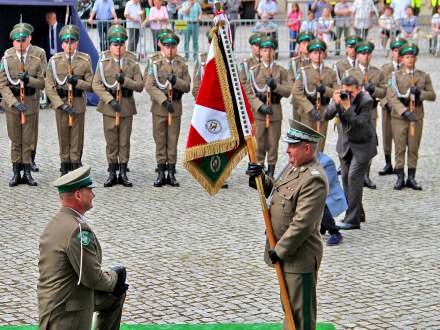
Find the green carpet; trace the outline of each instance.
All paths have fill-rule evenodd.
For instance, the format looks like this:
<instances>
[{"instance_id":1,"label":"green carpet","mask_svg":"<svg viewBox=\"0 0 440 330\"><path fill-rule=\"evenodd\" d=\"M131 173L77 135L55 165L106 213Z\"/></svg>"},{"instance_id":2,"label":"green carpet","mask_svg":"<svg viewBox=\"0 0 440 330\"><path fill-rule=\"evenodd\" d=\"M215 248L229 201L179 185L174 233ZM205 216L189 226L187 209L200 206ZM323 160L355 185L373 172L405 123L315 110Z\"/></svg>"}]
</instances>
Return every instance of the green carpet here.
<instances>
[{"instance_id":1,"label":"green carpet","mask_svg":"<svg viewBox=\"0 0 440 330\"><path fill-rule=\"evenodd\" d=\"M180 324L171 324L163 325L159 324L143 325L131 325L125 324L121 326L121 330L280 330L281 328L280 324L267 323L265 324L198 324L194 325L186 324L178 325ZM0 330L38 330L38 326L29 326L0 326ZM316 330L335 330L336 328L330 323L318 323Z\"/></svg>"}]
</instances>

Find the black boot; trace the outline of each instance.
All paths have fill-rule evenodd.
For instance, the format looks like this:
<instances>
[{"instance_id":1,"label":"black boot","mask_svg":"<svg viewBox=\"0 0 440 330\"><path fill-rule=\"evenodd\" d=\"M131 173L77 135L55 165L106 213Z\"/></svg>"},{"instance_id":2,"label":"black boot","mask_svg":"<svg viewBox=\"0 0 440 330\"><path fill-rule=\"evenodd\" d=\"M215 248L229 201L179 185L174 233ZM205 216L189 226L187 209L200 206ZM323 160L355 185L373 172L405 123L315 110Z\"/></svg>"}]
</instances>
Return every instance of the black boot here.
<instances>
[{"instance_id":1,"label":"black boot","mask_svg":"<svg viewBox=\"0 0 440 330\"><path fill-rule=\"evenodd\" d=\"M168 166L167 183L168 184L174 187L179 187L179 183L177 181L175 177L176 170L175 168L175 164L168 164Z\"/></svg>"},{"instance_id":2,"label":"black boot","mask_svg":"<svg viewBox=\"0 0 440 330\"><path fill-rule=\"evenodd\" d=\"M417 182L415 179L416 169L414 168L408 168L408 177L406 182L406 186L409 188L416 190L422 190L422 188Z\"/></svg>"},{"instance_id":3,"label":"black boot","mask_svg":"<svg viewBox=\"0 0 440 330\"><path fill-rule=\"evenodd\" d=\"M381 176L387 175L394 174L394 172L391 161L391 155L385 155L385 161L386 163L384 167L378 174Z\"/></svg>"},{"instance_id":4,"label":"black boot","mask_svg":"<svg viewBox=\"0 0 440 330\"><path fill-rule=\"evenodd\" d=\"M404 189L405 183L404 185L405 181L404 170L402 169L395 169L395 171L397 175L397 179L395 183L394 188L396 190L402 190L403 187Z\"/></svg>"},{"instance_id":5,"label":"black boot","mask_svg":"<svg viewBox=\"0 0 440 330\"><path fill-rule=\"evenodd\" d=\"M61 162L60 170L61 176L62 176L68 173L69 172L70 164L69 162Z\"/></svg>"},{"instance_id":6,"label":"black boot","mask_svg":"<svg viewBox=\"0 0 440 330\"><path fill-rule=\"evenodd\" d=\"M369 177L369 175L370 169L368 168L367 172L364 177L364 187L366 187L370 189L376 189L376 184L373 182L372 181Z\"/></svg>"},{"instance_id":7,"label":"black boot","mask_svg":"<svg viewBox=\"0 0 440 330\"><path fill-rule=\"evenodd\" d=\"M273 179L274 177L275 169L275 165L268 165L268 170L267 168L266 175L267 175Z\"/></svg>"},{"instance_id":8,"label":"black boot","mask_svg":"<svg viewBox=\"0 0 440 330\"><path fill-rule=\"evenodd\" d=\"M154 183L154 187L160 187L166 184L165 173L166 168L166 164L158 164L157 167L157 171L158 175Z\"/></svg>"},{"instance_id":9,"label":"black boot","mask_svg":"<svg viewBox=\"0 0 440 330\"><path fill-rule=\"evenodd\" d=\"M29 164L23 164L24 169L24 173L22 179L22 183L31 186L36 186L38 185L36 181L33 178L31 174L31 165Z\"/></svg>"},{"instance_id":10,"label":"black boot","mask_svg":"<svg viewBox=\"0 0 440 330\"><path fill-rule=\"evenodd\" d=\"M116 163L110 163L109 166L109 175L105 182L104 183L104 187L111 187L116 184L117 184L117 177L116 173L118 166L118 164Z\"/></svg>"},{"instance_id":11,"label":"black boot","mask_svg":"<svg viewBox=\"0 0 440 330\"><path fill-rule=\"evenodd\" d=\"M9 187L13 187L19 185L21 182L21 173L20 175L21 165L18 163L13 163L13 176L9 182Z\"/></svg>"},{"instance_id":12,"label":"black boot","mask_svg":"<svg viewBox=\"0 0 440 330\"><path fill-rule=\"evenodd\" d=\"M133 185L129 180L127 176L127 163L121 163L120 165L120 169L118 179L118 183L123 185L125 187L132 187Z\"/></svg>"},{"instance_id":13,"label":"black boot","mask_svg":"<svg viewBox=\"0 0 440 330\"><path fill-rule=\"evenodd\" d=\"M70 167L72 171L78 169L80 167L80 163L76 162L72 162L74 163L70 163Z\"/></svg>"},{"instance_id":14,"label":"black boot","mask_svg":"<svg viewBox=\"0 0 440 330\"><path fill-rule=\"evenodd\" d=\"M31 153L31 160L32 158L31 167L31 171L34 172L39 172L39 169L35 162L36 153L37 152L33 151Z\"/></svg>"}]
</instances>

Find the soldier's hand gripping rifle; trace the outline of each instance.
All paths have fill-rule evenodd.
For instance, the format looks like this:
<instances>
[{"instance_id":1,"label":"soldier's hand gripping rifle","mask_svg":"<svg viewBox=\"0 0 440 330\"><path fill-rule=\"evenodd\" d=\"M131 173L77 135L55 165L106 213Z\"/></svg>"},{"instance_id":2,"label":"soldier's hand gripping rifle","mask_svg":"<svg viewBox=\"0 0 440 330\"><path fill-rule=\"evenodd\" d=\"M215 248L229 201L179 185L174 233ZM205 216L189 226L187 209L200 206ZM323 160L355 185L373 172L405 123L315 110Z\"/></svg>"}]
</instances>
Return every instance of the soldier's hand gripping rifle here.
<instances>
[{"instance_id":1,"label":"soldier's hand gripping rifle","mask_svg":"<svg viewBox=\"0 0 440 330\"><path fill-rule=\"evenodd\" d=\"M71 110L73 106L73 87L72 83L68 82L67 101L70 108ZM68 52L69 50L68 63L68 76L71 77L72 75L72 63L71 44L71 40L69 40L69 47ZM68 126L71 127L73 126L73 117L71 113L69 113L68 116Z\"/></svg>"},{"instance_id":2,"label":"soldier's hand gripping rifle","mask_svg":"<svg viewBox=\"0 0 440 330\"><path fill-rule=\"evenodd\" d=\"M318 61L318 79L319 85L322 85L321 68L321 50L319 50ZM321 92L317 90L316 93L316 101L315 106L316 110L320 113L321 103ZM321 131L321 122L319 119L316 123L316 129L319 134Z\"/></svg>"},{"instance_id":3,"label":"soldier's hand gripping rifle","mask_svg":"<svg viewBox=\"0 0 440 330\"><path fill-rule=\"evenodd\" d=\"M121 105L122 97L122 93L121 84L118 80L116 87L116 100L119 105ZM122 73L121 56L121 45L119 42L118 48L119 46L118 59L118 69L120 75ZM120 123L120 112L116 112L115 117L115 126L118 127L119 127Z\"/></svg>"},{"instance_id":4,"label":"soldier's hand gripping rifle","mask_svg":"<svg viewBox=\"0 0 440 330\"><path fill-rule=\"evenodd\" d=\"M167 93L168 100L172 105L173 99L173 89L172 84L169 80L168 82ZM171 126L172 124L172 113L168 112L167 119L168 126ZM172 63L171 66L172 68ZM173 73L173 70L172 71Z\"/></svg>"},{"instance_id":5,"label":"soldier's hand gripping rifle","mask_svg":"<svg viewBox=\"0 0 440 330\"><path fill-rule=\"evenodd\" d=\"M25 86L24 81L20 79L19 88L19 93L20 103L24 105L25 99ZM24 64L23 47L23 43L24 42L20 41L20 73L23 74L25 70L24 69ZM20 124L23 125L26 123L26 119L25 115L23 111L20 111Z\"/></svg>"},{"instance_id":6,"label":"soldier's hand gripping rifle","mask_svg":"<svg viewBox=\"0 0 440 330\"><path fill-rule=\"evenodd\" d=\"M415 93L412 93L412 90L415 86L415 62L414 64L411 75L411 79L410 90L411 88L410 97L410 101L409 105L410 109L409 109L411 113L414 113L415 111ZM410 124L409 129L409 133L412 138L415 134L415 121L411 121Z\"/></svg>"}]
</instances>

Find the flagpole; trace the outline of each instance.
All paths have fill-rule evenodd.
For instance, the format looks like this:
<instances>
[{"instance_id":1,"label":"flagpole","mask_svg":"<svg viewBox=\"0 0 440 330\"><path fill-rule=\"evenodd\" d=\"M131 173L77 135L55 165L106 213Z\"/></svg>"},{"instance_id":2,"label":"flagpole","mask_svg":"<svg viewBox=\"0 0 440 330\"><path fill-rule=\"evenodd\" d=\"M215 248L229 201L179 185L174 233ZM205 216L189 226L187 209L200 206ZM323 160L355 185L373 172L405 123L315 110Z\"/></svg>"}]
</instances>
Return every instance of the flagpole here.
<instances>
[{"instance_id":1,"label":"flagpole","mask_svg":"<svg viewBox=\"0 0 440 330\"><path fill-rule=\"evenodd\" d=\"M234 87L234 96L237 101L240 114L239 116L243 133L245 138L248 153L250 162L257 163L255 143L255 138L251 131L250 122L245 109L246 109L242 92L241 87ZM255 178L265 224L266 234L269 244L270 249L275 248L277 242L274 234L270 215L264 191L265 192L262 175ZM293 314L283 270L281 263L277 262L274 266L276 271L279 285L282 304L284 308L286 318L289 330L296 330L294 322ZM223 12L221 3L215 1L215 5L218 13L215 18L214 22L218 28L218 34L225 46L225 52L232 52L232 48L228 37L227 26L224 22L228 20ZM239 81L235 68L234 56L226 56L226 61L229 67L228 71L230 75L234 86L242 86L234 83ZM230 67L234 67L233 71Z\"/></svg>"}]
</instances>

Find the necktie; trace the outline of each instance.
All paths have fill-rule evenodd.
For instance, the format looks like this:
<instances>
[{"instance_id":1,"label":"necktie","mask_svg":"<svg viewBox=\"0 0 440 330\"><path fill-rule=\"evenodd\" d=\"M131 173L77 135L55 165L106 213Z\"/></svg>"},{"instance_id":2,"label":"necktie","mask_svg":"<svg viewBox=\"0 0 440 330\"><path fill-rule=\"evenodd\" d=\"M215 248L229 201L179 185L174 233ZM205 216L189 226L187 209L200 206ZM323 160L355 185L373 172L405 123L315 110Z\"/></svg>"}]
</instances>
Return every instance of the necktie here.
<instances>
[{"instance_id":1,"label":"necktie","mask_svg":"<svg viewBox=\"0 0 440 330\"><path fill-rule=\"evenodd\" d=\"M51 49L55 49L55 43L54 28L52 24L50 27L50 47Z\"/></svg>"}]
</instances>

